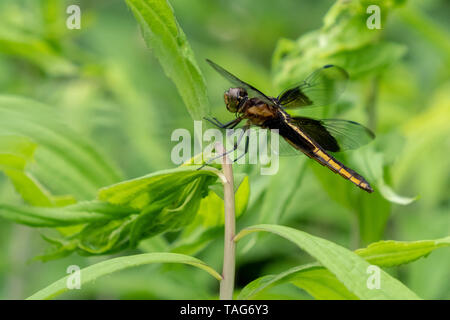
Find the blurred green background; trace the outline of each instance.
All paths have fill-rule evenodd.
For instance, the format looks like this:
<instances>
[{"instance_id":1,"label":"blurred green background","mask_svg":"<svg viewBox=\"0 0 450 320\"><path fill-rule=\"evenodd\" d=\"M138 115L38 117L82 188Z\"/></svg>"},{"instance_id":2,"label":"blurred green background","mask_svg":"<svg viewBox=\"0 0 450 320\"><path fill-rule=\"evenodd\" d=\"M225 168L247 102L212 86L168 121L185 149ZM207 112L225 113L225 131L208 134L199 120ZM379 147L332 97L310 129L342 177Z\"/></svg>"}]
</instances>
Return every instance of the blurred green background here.
<instances>
[{"instance_id":1,"label":"blurred green background","mask_svg":"<svg viewBox=\"0 0 450 320\"><path fill-rule=\"evenodd\" d=\"M333 196L333 189L342 185L324 186L328 171L321 179L315 166L303 167L303 161L298 158L282 159L277 176L260 176L258 170L247 167L235 169L250 175L251 194L247 211L238 222L238 229L258 221L288 225L354 249L380 239L407 240L435 239L449 235L450 145L450 39L449 2L444 0L427 1L410 1L390 12L382 27L382 38L402 46L398 58L373 73L356 72L372 61L362 61L350 72L352 83L343 99L341 116L370 126L377 134L377 147L384 157L384 178L397 194L418 199L407 205L379 201L369 208L376 219L381 215L382 234L365 235L358 226L358 219L367 208L345 206ZM65 123L91 142L121 173L123 180L175 166L170 162L171 134L175 128L192 129L192 121L175 87L143 41L134 17L123 1L0 0L0 93L29 97L54 107ZM220 119L229 119L221 95L227 85L204 61L210 58L270 95L276 95L293 76L285 73L284 50L295 59L295 39L324 25L324 17L335 1L203 0L171 0L175 14L195 53L197 61L207 81L212 113ZM0 299L22 299L66 274L68 265L88 266L107 257L88 258L72 255L63 259L44 263L29 261L48 247L39 231L1 219L0 224ZM101 279L79 291L70 292L62 297L89 299L204 299L217 297L218 284L200 271L181 266L150 266L123 272ZM270 236L263 236L238 245L237 288L260 276L283 271L288 267L309 262L311 258L283 240ZM424 299L450 299L450 259L448 252L439 250L426 258L388 271ZM193 253L217 269L221 268L222 241L220 233ZM308 299L308 294L291 285L283 285L268 292L261 298ZM64 12L70 3L81 6L82 22L80 30L69 30L64 26L68 15ZM22 202L10 182L0 173L0 202L11 203ZM149 239L136 249L123 254L158 250L158 239ZM164 241L170 242L177 234L164 234ZM375 48L374 61L382 53Z\"/></svg>"}]
</instances>

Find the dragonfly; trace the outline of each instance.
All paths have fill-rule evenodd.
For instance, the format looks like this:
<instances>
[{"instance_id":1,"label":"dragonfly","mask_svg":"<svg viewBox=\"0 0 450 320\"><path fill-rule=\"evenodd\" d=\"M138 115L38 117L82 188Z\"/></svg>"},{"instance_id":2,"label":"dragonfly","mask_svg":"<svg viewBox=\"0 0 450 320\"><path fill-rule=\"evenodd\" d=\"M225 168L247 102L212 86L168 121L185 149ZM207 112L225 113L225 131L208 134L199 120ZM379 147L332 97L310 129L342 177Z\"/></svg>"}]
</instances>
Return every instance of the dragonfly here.
<instances>
[{"instance_id":1,"label":"dragonfly","mask_svg":"<svg viewBox=\"0 0 450 320\"><path fill-rule=\"evenodd\" d=\"M225 123L220 122L217 118L204 118L215 126L225 129L233 129L244 120L243 133L251 127L257 126L263 129L276 129L281 137L297 152L302 153L351 182L366 192L372 193L373 189L363 176L338 161L331 153L354 149L366 144L375 138L374 133L364 126L356 122L339 119L316 119L298 116L291 116L288 111L301 108L327 105L339 96L343 90L349 77L347 72L341 67L334 65L326 65L314 71L304 80L285 90L276 97L268 96L253 86L243 81L211 60L207 59L208 64L233 85L224 94L224 99L227 110L235 114L235 119ZM248 152L249 138L247 134L244 155ZM234 151L240 143L240 138L234 147Z\"/></svg>"}]
</instances>

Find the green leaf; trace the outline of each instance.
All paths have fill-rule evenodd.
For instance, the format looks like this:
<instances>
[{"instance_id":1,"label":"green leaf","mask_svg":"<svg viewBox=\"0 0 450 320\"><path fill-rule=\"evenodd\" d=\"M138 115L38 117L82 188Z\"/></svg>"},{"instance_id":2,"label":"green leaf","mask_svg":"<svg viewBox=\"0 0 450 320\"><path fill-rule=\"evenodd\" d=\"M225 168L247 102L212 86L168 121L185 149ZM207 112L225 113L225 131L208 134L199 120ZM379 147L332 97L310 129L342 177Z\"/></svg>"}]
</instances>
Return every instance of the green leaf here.
<instances>
[{"instance_id":1,"label":"green leaf","mask_svg":"<svg viewBox=\"0 0 450 320\"><path fill-rule=\"evenodd\" d=\"M151 263L180 263L192 265L209 273L218 280L221 280L221 276L213 269L200 260L189 256L171 253L149 253L136 255L120 257L104 261L80 270L81 285L87 284L103 276L108 275L114 272ZM27 298L29 300L36 300L51 299L69 290L67 287L67 282L71 275L68 275Z\"/></svg>"},{"instance_id":2,"label":"green leaf","mask_svg":"<svg viewBox=\"0 0 450 320\"><path fill-rule=\"evenodd\" d=\"M130 229L136 215L133 215L128 217L106 221L95 221L85 225L78 225L70 227L58 228L64 237L58 236L42 235L45 240L53 245L47 249L45 253L34 258L34 260L48 261L54 259L58 259L67 256L76 251L79 255L83 256L113 254L129 248L129 237Z\"/></svg>"},{"instance_id":3,"label":"green leaf","mask_svg":"<svg viewBox=\"0 0 450 320\"><path fill-rule=\"evenodd\" d=\"M261 231L271 232L287 239L294 243L314 257L326 268L352 293L361 299L419 299L416 294L406 287L400 282L382 270L380 270L381 284L381 288L376 290L371 290L367 288L367 282L368 276L367 271L370 264L356 254L347 249L327 240L310 235L304 232L283 226L273 225L256 225L243 230L236 236L235 241L250 233Z\"/></svg>"},{"instance_id":4,"label":"green leaf","mask_svg":"<svg viewBox=\"0 0 450 320\"><path fill-rule=\"evenodd\" d=\"M103 221L107 221L124 217L139 211L128 207L114 205L107 203L96 201L90 202L82 202L64 207L60 208L50 208L16 205L0 204L0 216L12 221L34 227L57 227L75 225Z\"/></svg>"},{"instance_id":5,"label":"green leaf","mask_svg":"<svg viewBox=\"0 0 450 320\"><path fill-rule=\"evenodd\" d=\"M84 228L83 228L81 232L71 237L71 242L76 243L77 245L77 252L81 255L96 255L116 253L129 247L130 235L129 237L131 226L135 220L134 217L127 217L123 219L117 219L105 222L97 222L91 223Z\"/></svg>"},{"instance_id":6,"label":"green leaf","mask_svg":"<svg viewBox=\"0 0 450 320\"><path fill-rule=\"evenodd\" d=\"M199 166L183 166L173 169L160 171L134 179L121 182L117 184L100 189L98 196L99 200L107 201L113 204L127 205L135 208L142 209L147 206L162 199L173 199L177 197L180 189L186 186L195 180L201 177L211 177L216 178L221 175L220 170L209 168L205 168L202 170L198 170Z\"/></svg>"},{"instance_id":7,"label":"green leaf","mask_svg":"<svg viewBox=\"0 0 450 320\"><path fill-rule=\"evenodd\" d=\"M26 164L33 159L33 155L37 145L26 137L11 135L0 135L0 171L3 171L13 184L16 190L22 197L24 201L32 205L41 206L52 206L52 202L51 197L47 190L35 180L30 173L25 172Z\"/></svg>"},{"instance_id":8,"label":"green leaf","mask_svg":"<svg viewBox=\"0 0 450 320\"><path fill-rule=\"evenodd\" d=\"M219 226L224 224L224 205L223 198L218 195L214 187L214 191L210 191L206 197L202 199L197 218L197 225L201 225L205 227L212 227ZM235 187L235 215L237 219L244 213L247 207L250 194L250 185L248 176L245 176L237 189ZM222 190L221 194L223 195L223 185L216 183L214 186Z\"/></svg>"},{"instance_id":9,"label":"green leaf","mask_svg":"<svg viewBox=\"0 0 450 320\"><path fill-rule=\"evenodd\" d=\"M391 187L386 184L384 174L384 169L387 165L385 160L386 156L381 152L375 150L374 147L363 148L360 152L353 154L351 161L364 172L369 180L374 182L376 188L384 198L392 203L403 205L408 205L417 199L417 197L406 197L398 195Z\"/></svg>"},{"instance_id":10,"label":"green leaf","mask_svg":"<svg viewBox=\"0 0 450 320\"><path fill-rule=\"evenodd\" d=\"M270 275L261 277L251 282L243 288L238 297L238 299L251 299L265 290L284 283L291 283L303 289L316 299L321 300L353 300L358 298L347 289L332 273L316 264L310 264L292 268L278 275Z\"/></svg>"},{"instance_id":11,"label":"green leaf","mask_svg":"<svg viewBox=\"0 0 450 320\"><path fill-rule=\"evenodd\" d=\"M355 300L359 298L352 293L337 279L335 275L322 268L312 268L308 270L304 270L290 277L290 282L306 291L317 300Z\"/></svg>"},{"instance_id":12,"label":"green leaf","mask_svg":"<svg viewBox=\"0 0 450 320\"><path fill-rule=\"evenodd\" d=\"M261 292L275 286L285 283L291 283L305 290L316 299L353 299L357 298L328 270L315 263L306 265L295 267L277 275L270 275L258 278L246 285L239 294L238 299L251 299ZM450 236L442 239L405 242L397 241L382 241L370 244L367 248L358 249L354 252L370 263L382 267L389 267L396 266L412 262L422 257L425 257L438 248L450 245Z\"/></svg>"},{"instance_id":13,"label":"green leaf","mask_svg":"<svg viewBox=\"0 0 450 320\"><path fill-rule=\"evenodd\" d=\"M355 50L345 51L341 51L328 57L327 62L343 67L349 74L351 79L356 79L365 75L380 72L399 60L406 52L406 47L395 43L383 42L371 44Z\"/></svg>"},{"instance_id":14,"label":"green leaf","mask_svg":"<svg viewBox=\"0 0 450 320\"><path fill-rule=\"evenodd\" d=\"M10 160L16 160L11 163L6 162L7 159L0 161L0 169L3 168L24 169L25 162L18 161L21 159L25 161L31 160L36 149L37 145L30 140L29 138L21 136L13 135L0 135L0 156L4 156L8 155L12 157L16 156Z\"/></svg>"},{"instance_id":15,"label":"green leaf","mask_svg":"<svg viewBox=\"0 0 450 320\"><path fill-rule=\"evenodd\" d=\"M35 206L48 207L55 206L56 204L52 196L48 190L43 186L33 177L31 173L28 173L21 170L6 170L5 172L6 176L10 179L16 190L21 196L25 202L31 205ZM71 197L72 203L77 201Z\"/></svg>"},{"instance_id":16,"label":"green leaf","mask_svg":"<svg viewBox=\"0 0 450 320\"><path fill-rule=\"evenodd\" d=\"M371 5L377 5L380 9L381 26L385 25L388 15L397 7L403 4L404 1L389 1L377 0L373 1L363 0L356 0L354 1L343 1L335 2L325 16L323 26L321 30L323 38L322 43L327 40L327 44L323 50L326 51L336 51L357 48L377 40L381 35L383 29L369 29L367 26L367 17L368 19L367 8Z\"/></svg>"},{"instance_id":17,"label":"green leaf","mask_svg":"<svg viewBox=\"0 0 450 320\"><path fill-rule=\"evenodd\" d=\"M407 241L394 241L390 240L386 241L381 241L371 244L366 248L356 250L355 253L371 263L379 266L386 267L396 266L414 261L420 258L428 255L433 251L441 247L450 246L450 236L445 238L435 240Z\"/></svg>"},{"instance_id":18,"label":"green leaf","mask_svg":"<svg viewBox=\"0 0 450 320\"><path fill-rule=\"evenodd\" d=\"M405 47L394 43L387 43L380 41L384 29L369 29L366 24L368 16L366 10L369 5L379 5L381 12L381 25L385 26L387 16L398 6L403 3L396 1L374 1L357 0L353 1L336 1L325 16L323 25L320 29L304 34L295 42L283 39L278 44L273 59L273 64L275 72L275 83L281 88L302 80L315 69L327 64L334 63L347 70L350 74L352 79L362 76L376 73L399 59L405 52Z\"/></svg>"},{"instance_id":19,"label":"green leaf","mask_svg":"<svg viewBox=\"0 0 450 320\"><path fill-rule=\"evenodd\" d=\"M78 200L90 200L100 187L114 183L120 180L120 173L94 148L90 142L83 138L64 123L55 108L21 97L2 95L0 99L0 134L25 136L38 146L35 153L35 161L27 169L33 177L52 192L59 195L64 194L73 194Z\"/></svg>"},{"instance_id":20,"label":"green leaf","mask_svg":"<svg viewBox=\"0 0 450 320\"><path fill-rule=\"evenodd\" d=\"M207 188L204 178L201 178L175 193L179 196L174 200L170 197L172 201L168 204L160 201L150 204L144 209L133 224L130 237L131 246L135 247L141 239L153 236L162 232L169 231L175 231L192 223L197 213L204 190Z\"/></svg>"},{"instance_id":21,"label":"green leaf","mask_svg":"<svg viewBox=\"0 0 450 320\"><path fill-rule=\"evenodd\" d=\"M35 36L27 35L23 33L14 32L9 28L2 26L0 29L0 52L23 60L36 66L45 72L53 76L74 76L78 71L77 67L71 62L54 50L54 48L47 42Z\"/></svg>"},{"instance_id":22,"label":"green leaf","mask_svg":"<svg viewBox=\"0 0 450 320\"><path fill-rule=\"evenodd\" d=\"M173 80L190 114L193 119L199 120L209 113L209 107L205 82L200 70L195 60L194 55L183 31L176 20L173 10L166 0L126 0L127 5L131 8L141 28L144 39L155 55L159 60L167 76Z\"/></svg>"},{"instance_id":23,"label":"green leaf","mask_svg":"<svg viewBox=\"0 0 450 320\"><path fill-rule=\"evenodd\" d=\"M412 203L413 202L418 199L418 196L414 197L407 197L398 195L395 191L382 180L378 182L377 186L382 196L390 202L402 205L407 205Z\"/></svg>"},{"instance_id":24,"label":"green leaf","mask_svg":"<svg viewBox=\"0 0 450 320\"><path fill-rule=\"evenodd\" d=\"M106 202L113 208L123 208L123 215L120 210L116 212L112 211L115 215L106 215L102 218L103 212L96 211L89 217L82 216L81 219L89 219L84 222L88 223L82 230L63 239L54 239L55 250L40 258L47 259L75 250L82 255L95 255L115 253L129 247L135 248L141 240L169 231L174 231L187 226L194 221L201 199L208 190L208 186L212 184L221 175L220 171L210 168L198 170L198 166L183 166L175 169L160 171L142 177L122 182L99 190L99 199Z\"/></svg>"},{"instance_id":25,"label":"green leaf","mask_svg":"<svg viewBox=\"0 0 450 320\"><path fill-rule=\"evenodd\" d=\"M56 208L43 208L2 204L0 208L0 216L13 221L35 227L58 227L62 236L56 237L45 236L44 239L53 244L53 248L38 258L42 260L47 260L64 256L76 251L81 255L91 255L112 254L130 247L134 248L142 240L164 232L173 231L183 228L194 222L201 200L209 190L209 186L222 176L219 170L207 167L199 171L197 166L183 166L176 169L161 171L142 177L127 181L101 189L99 193L100 200L80 203ZM66 198L57 198L58 204L65 204Z\"/></svg>"}]
</instances>

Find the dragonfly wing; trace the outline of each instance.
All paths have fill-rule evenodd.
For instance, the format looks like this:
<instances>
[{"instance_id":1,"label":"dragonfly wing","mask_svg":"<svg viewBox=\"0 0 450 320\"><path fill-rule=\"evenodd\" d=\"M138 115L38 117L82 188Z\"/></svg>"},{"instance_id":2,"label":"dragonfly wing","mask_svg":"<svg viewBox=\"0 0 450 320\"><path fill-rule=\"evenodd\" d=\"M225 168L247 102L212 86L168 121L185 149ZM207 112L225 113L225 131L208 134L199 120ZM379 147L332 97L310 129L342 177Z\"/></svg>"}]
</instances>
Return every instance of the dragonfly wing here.
<instances>
[{"instance_id":1,"label":"dragonfly wing","mask_svg":"<svg viewBox=\"0 0 450 320\"><path fill-rule=\"evenodd\" d=\"M371 130L356 122L352 121L337 119L327 119L319 120L303 117L292 117L291 122L297 126L326 151L337 152L356 149L368 143L374 139L375 135Z\"/></svg>"},{"instance_id":2,"label":"dragonfly wing","mask_svg":"<svg viewBox=\"0 0 450 320\"><path fill-rule=\"evenodd\" d=\"M260 91L251 85L241 80L223 68L212 61L208 59L205 60L219 73L226 79L231 83L237 87L242 88L246 90L250 97L256 97L264 101L264 102L272 105L275 104L274 99L270 98Z\"/></svg>"},{"instance_id":3,"label":"dragonfly wing","mask_svg":"<svg viewBox=\"0 0 450 320\"><path fill-rule=\"evenodd\" d=\"M374 133L362 125L356 122L338 119L327 119L319 120L303 117L294 117L289 120L291 125L296 126L300 131L304 133L323 149L332 152L338 152L356 149L372 141L375 137ZM308 146L294 146L283 135L287 135L281 126L278 133L274 131L257 127L252 127L252 138L250 139L251 149L261 151L280 156L297 156L309 151ZM294 139L289 139L298 144ZM298 140L303 138L298 137ZM290 133L295 134L295 132Z\"/></svg>"},{"instance_id":4,"label":"dragonfly wing","mask_svg":"<svg viewBox=\"0 0 450 320\"><path fill-rule=\"evenodd\" d=\"M321 106L328 105L336 101L345 89L349 77L347 72L343 69L337 66L331 65L327 65L315 71L302 82L284 91L278 96L277 100L284 108L289 109L311 106Z\"/></svg>"}]
</instances>

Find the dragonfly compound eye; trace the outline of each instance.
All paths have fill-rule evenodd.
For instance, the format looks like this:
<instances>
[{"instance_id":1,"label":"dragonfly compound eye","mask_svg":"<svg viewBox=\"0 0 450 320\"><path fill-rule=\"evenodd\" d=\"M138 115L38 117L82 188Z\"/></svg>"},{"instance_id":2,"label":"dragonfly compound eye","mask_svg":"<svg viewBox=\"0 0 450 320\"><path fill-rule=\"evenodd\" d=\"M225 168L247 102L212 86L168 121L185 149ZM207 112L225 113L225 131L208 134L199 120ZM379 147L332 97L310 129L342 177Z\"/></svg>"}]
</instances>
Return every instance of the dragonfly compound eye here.
<instances>
[{"instance_id":1,"label":"dragonfly compound eye","mask_svg":"<svg viewBox=\"0 0 450 320\"><path fill-rule=\"evenodd\" d=\"M240 89L238 88L230 88L230 89L226 91L224 95L224 99L227 109L231 112L236 112L240 101L242 99L240 95Z\"/></svg>"}]
</instances>

